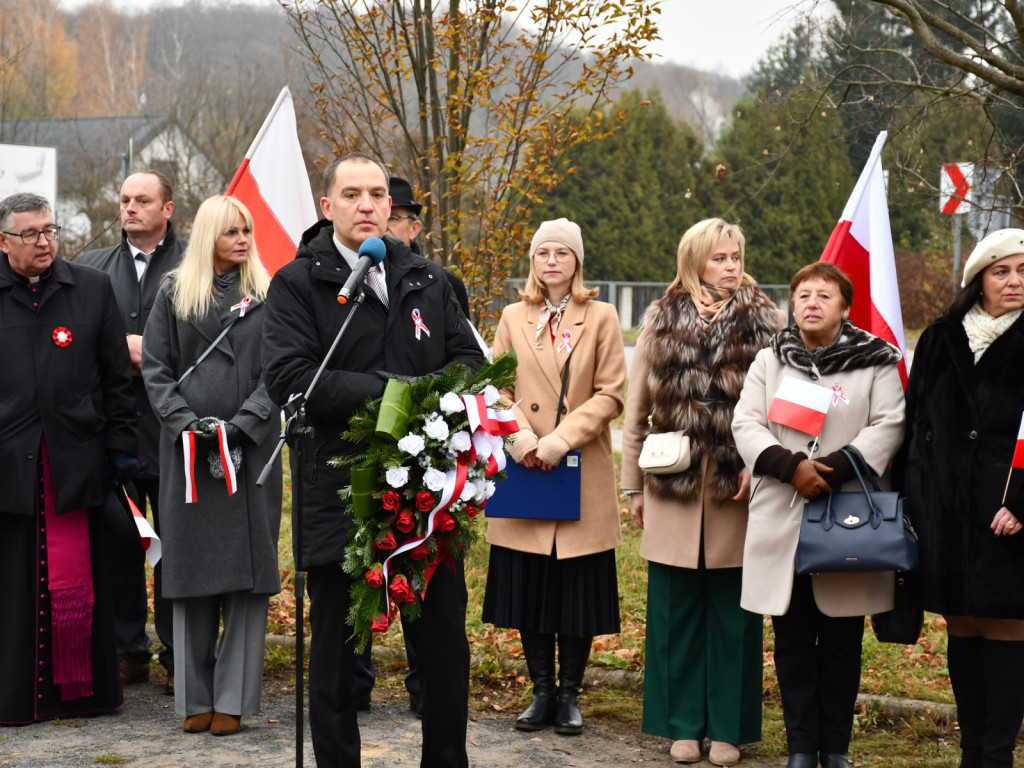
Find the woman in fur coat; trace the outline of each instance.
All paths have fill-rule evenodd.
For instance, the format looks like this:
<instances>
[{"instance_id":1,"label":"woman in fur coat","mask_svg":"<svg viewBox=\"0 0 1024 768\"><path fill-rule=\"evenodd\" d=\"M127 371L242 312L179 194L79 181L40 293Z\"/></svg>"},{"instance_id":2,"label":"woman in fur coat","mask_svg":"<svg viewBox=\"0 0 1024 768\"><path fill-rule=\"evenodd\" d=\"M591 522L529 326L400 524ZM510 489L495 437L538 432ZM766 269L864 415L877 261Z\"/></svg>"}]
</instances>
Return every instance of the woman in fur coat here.
<instances>
[{"instance_id":1,"label":"woman in fur coat","mask_svg":"<svg viewBox=\"0 0 1024 768\"><path fill-rule=\"evenodd\" d=\"M617 313L613 305L594 300L597 291L584 288L582 273L584 251L580 227L564 218L541 223L531 241L529 273L521 301L504 308L494 340L495 356L514 348L518 357L517 384L501 394L514 408L520 430L508 450L514 460L531 471L544 472L559 464L569 450L581 450L581 492L579 521L489 518L487 539L491 546L482 620L519 630L533 688L532 704L515 721L518 730L535 731L553 724L556 734L581 734L584 722L577 702L594 635L618 633L620 629L615 550L621 539L610 423L622 410L626 371L625 356ZM567 385L560 419L558 411L563 379ZM558 652L557 691L555 667L556 645Z\"/></svg>"},{"instance_id":2,"label":"woman in fur coat","mask_svg":"<svg viewBox=\"0 0 1024 768\"><path fill-rule=\"evenodd\" d=\"M906 509L918 532L924 609L943 614L947 622L949 675L958 708L963 768L989 768L1012 765L1015 739L1024 715L1024 536L1020 535L1024 509L1024 470L1011 470L1024 408L1024 391L1020 374L1024 351L1024 229L1006 229L992 233L980 241L965 265L962 288L945 314L927 328L917 344L907 392L907 436L896 469L906 496Z\"/></svg>"},{"instance_id":3,"label":"woman in fur coat","mask_svg":"<svg viewBox=\"0 0 1024 768\"><path fill-rule=\"evenodd\" d=\"M796 325L779 332L751 365L735 410L733 428L737 447L753 477L745 544L741 606L748 610L772 616L775 639L775 662L790 755L786 768L833 768L849 768L847 757L861 668L861 649L865 615L892 610L895 580L892 572L795 575L795 559L804 504L797 495L809 500L834 489L861 491L852 467L840 450L853 444L887 487L889 464L902 442L904 426L904 393L897 366L902 356L898 348L855 327L847 318L853 299L853 284L834 264L820 261L798 270L791 284L790 301ZM786 378L823 387L832 398L819 438L766 418L778 391Z\"/></svg>"},{"instance_id":4,"label":"woman in fur coat","mask_svg":"<svg viewBox=\"0 0 1024 768\"><path fill-rule=\"evenodd\" d=\"M280 413L263 384L261 349L269 278L256 253L252 217L240 200L216 195L199 206L182 264L164 279L145 329L143 340L143 374L150 400L160 421L161 529L163 548L163 593L172 603L176 671L175 706L187 733L237 734L243 715L258 713L260 705L269 596L280 591L277 551L282 492L279 462L262 488L255 483L273 451L280 428ZM192 462L186 462L182 438L191 449ZM235 491L227 484L233 468Z\"/></svg>"},{"instance_id":5,"label":"woman in fur coat","mask_svg":"<svg viewBox=\"0 0 1024 768\"><path fill-rule=\"evenodd\" d=\"M697 223L684 234L679 245L677 275L664 296L647 309L631 367L622 456L622 487L629 496L632 518L644 530L640 554L649 561L649 576L643 730L674 740L669 753L675 762L700 762L703 738L711 739L710 762L730 766L740 760L738 745L761 740L762 617L740 609L742 545L746 528L750 475L736 449L731 430L733 410L750 363L784 321L783 315L744 270L744 236L738 227L717 218ZM691 467L677 474L644 474L637 461L646 434L685 430L691 443Z\"/></svg>"}]
</instances>

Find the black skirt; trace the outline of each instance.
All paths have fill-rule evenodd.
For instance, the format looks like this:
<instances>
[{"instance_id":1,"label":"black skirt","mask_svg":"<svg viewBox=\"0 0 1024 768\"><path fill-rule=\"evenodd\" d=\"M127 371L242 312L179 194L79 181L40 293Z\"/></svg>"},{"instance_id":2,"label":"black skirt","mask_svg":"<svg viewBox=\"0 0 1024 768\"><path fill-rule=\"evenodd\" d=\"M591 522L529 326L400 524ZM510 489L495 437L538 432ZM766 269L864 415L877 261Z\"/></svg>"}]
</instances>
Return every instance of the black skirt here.
<instances>
[{"instance_id":1,"label":"black skirt","mask_svg":"<svg viewBox=\"0 0 1024 768\"><path fill-rule=\"evenodd\" d=\"M584 637L620 632L620 622L616 567L614 549L574 558L559 559L554 555L537 555L492 545L482 613L483 621L502 627L542 633Z\"/></svg>"}]
</instances>

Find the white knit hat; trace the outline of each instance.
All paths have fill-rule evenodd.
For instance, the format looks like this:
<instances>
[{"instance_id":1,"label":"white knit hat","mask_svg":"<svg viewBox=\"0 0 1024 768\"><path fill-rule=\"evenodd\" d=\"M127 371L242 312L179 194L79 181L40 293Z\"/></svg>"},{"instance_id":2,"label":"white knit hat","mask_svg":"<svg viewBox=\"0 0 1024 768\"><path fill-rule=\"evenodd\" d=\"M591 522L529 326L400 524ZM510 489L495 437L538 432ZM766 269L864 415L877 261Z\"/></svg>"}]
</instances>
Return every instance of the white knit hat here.
<instances>
[{"instance_id":1,"label":"white knit hat","mask_svg":"<svg viewBox=\"0 0 1024 768\"><path fill-rule=\"evenodd\" d=\"M557 242L564 245L573 251L580 265L584 262L584 251L581 230L577 224L565 218L542 222L533 237L531 243L530 252L531 258L543 242Z\"/></svg>"},{"instance_id":2,"label":"white knit hat","mask_svg":"<svg viewBox=\"0 0 1024 768\"><path fill-rule=\"evenodd\" d=\"M1017 254L1024 254L1024 229L1011 228L994 231L979 241L965 264L961 287L966 287L973 279L979 273L991 264L1005 257Z\"/></svg>"}]
</instances>

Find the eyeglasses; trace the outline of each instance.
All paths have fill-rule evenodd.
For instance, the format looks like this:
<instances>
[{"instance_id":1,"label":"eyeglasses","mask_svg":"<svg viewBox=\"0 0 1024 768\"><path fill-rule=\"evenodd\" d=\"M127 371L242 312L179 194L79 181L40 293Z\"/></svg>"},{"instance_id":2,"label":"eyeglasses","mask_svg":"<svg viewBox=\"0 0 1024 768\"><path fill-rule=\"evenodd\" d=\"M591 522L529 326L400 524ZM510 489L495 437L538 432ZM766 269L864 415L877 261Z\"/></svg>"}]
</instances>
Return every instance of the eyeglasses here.
<instances>
[{"instance_id":1,"label":"eyeglasses","mask_svg":"<svg viewBox=\"0 0 1024 768\"><path fill-rule=\"evenodd\" d=\"M413 214L408 214L404 215L400 214L391 214L388 219L388 223L397 223L404 219L407 219L411 221L415 221L419 218Z\"/></svg>"},{"instance_id":2,"label":"eyeglasses","mask_svg":"<svg viewBox=\"0 0 1024 768\"><path fill-rule=\"evenodd\" d=\"M573 252L568 249L558 249L554 251L550 251L542 249L535 252L534 257L537 261L546 262L553 256L556 261L561 263L573 258L574 256Z\"/></svg>"},{"instance_id":3,"label":"eyeglasses","mask_svg":"<svg viewBox=\"0 0 1024 768\"><path fill-rule=\"evenodd\" d=\"M21 238L22 242L27 245L34 245L38 242L40 235L44 236L47 241L55 241L59 238L62 227L54 225L41 230L28 230L18 233L4 231L0 231L7 236Z\"/></svg>"}]
</instances>

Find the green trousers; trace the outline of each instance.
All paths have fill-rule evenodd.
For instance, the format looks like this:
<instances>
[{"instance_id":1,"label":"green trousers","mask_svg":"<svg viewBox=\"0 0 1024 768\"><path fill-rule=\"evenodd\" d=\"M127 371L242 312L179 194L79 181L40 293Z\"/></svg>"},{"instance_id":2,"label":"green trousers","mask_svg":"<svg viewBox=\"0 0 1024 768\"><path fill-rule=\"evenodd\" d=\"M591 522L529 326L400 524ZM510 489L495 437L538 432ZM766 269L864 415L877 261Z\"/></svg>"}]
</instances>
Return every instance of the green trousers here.
<instances>
[{"instance_id":1,"label":"green trousers","mask_svg":"<svg viewBox=\"0 0 1024 768\"><path fill-rule=\"evenodd\" d=\"M762 617L740 609L741 569L684 569L651 562L649 570L643 722L643 731L674 740L706 738L735 745L755 742L761 739L762 664Z\"/></svg>"}]
</instances>

